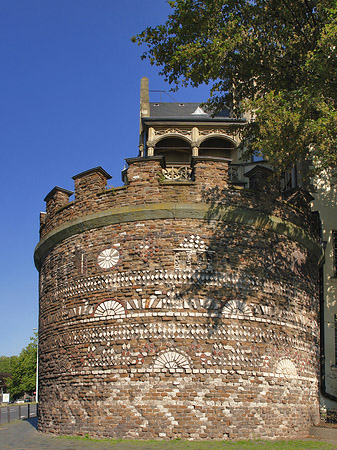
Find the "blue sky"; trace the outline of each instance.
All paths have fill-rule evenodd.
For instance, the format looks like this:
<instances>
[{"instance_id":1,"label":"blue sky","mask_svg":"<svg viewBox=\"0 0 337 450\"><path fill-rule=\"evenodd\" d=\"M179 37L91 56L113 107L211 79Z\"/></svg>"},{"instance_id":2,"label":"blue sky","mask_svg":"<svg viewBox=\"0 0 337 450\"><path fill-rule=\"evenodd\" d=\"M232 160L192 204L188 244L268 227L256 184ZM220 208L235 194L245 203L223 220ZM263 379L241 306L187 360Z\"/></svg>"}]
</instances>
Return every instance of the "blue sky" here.
<instances>
[{"instance_id":1,"label":"blue sky","mask_svg":"<svg viewBox=\"0 0 337 450\"><path fill-rule=\"evenodd\" d=\"M33 263L33 252L38 241L39 212L45 210L44 196L56 185L73 191L73 175L100 165L113 176L110 185L118 186L122 184L120 174L126 157L138 156L139 92L141 76L150 78L150 90L170 90L158 73L158 69L139 59L143 49L130 42L131 36L141 31L147 26L164 22L171 9L165 0L125 0L121 2L113 0L0 0L0 142L1 184L0 189L1 211L0 230L1 242L0 273L1 279L0 302L1 309L0 344L0 355L17 355L27 344L38 322L38 274ZM189 88L172 94L177 101L204 101L208 92L207 88L193 89ZM158 94L152 94L152 101L160 101Z\"/></svg>"}]
</instances>

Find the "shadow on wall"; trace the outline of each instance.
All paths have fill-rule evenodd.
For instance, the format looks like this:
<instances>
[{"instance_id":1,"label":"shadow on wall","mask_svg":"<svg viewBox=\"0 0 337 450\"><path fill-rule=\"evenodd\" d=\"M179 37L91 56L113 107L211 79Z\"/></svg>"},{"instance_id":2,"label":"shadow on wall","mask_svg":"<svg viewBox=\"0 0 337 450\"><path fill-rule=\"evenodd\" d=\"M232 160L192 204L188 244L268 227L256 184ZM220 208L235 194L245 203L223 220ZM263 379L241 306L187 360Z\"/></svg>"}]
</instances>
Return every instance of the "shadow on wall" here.
<instances>
[{"instance_id":1,"label":"shadow on wall","mask_svg":"<svg viewBox=\"0 0 337 450\"><path fill-rule=\"evenodd\" d=\"M176 298L181 298L193 308L203 307L208 313L209 338L215 333L222 321L224 314L246 316L271 316L275 319L291 320L295 321L304 314L307 320L317 324L318 304L316 283L318 274L317 261L304 244L303 231L313 242L319 238L315 220L310 218L311 214L307 204L306 211L285 212L285 204L277 197L277 193L262 191L248 191L244 206L235 206L242 204L242 191L232 192L217 187L203 191L203 201L210 205L205 218L213 231L208 246L196 234L185 240L185 251L177 255L176 270L192 270L191 284L176 293ZM310 216L304 222L308 224L307 230L289 226L291 219L298 223L303 223L303 214ZM302 244L295 241L297 235L301 238Z\"/></svg>"}]
</instances>

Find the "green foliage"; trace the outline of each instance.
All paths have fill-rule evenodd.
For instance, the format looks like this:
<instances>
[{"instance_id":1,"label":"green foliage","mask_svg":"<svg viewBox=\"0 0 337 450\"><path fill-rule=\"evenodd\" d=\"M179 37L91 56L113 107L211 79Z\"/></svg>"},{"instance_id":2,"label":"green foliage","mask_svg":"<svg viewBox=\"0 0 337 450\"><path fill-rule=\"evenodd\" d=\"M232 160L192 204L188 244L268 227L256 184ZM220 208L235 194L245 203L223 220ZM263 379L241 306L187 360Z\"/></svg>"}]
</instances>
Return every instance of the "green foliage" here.
<instances>
[{"instance_id":1,"label":"green foliage","mask_svg":"<svg viewBox=\"0 0 337 450\"><path fill-rule=\"evenodd\" d=\"M0 356L0 374L3 373L7 373L11 375L16 365L18 360L18 356L9 356L11 357L4 356Z\"/></svg>"},{"instance_id":2,"label":"green foliage","mask_svg":"<svg viewBox=\"0 0 337 450\"><path fill-rule=\"evenodd\" d=\"M10 379L12 378L13 372L18 360L18 356L12 356L8 357L4 356L0 356L0 390L2 389L3 393L8 391L8 387L10 383Z\"/></svg>"},{"instance_id":3,"label":"green foliage","mask_svg":"<svg viewBox=\"0 0 337 450\"><path fill-rule=\"evenodd\" d=\"M31 342L23 349L18 357L15 365L12 371L9 381L8 385L10 394L12 398L16 398L20 397L25 393L32 394L36 387L36 375L37 353L37 336L33 337L35 338L30 338Z\"/></svg>"},{"instance_id":4,"label":"green foliage","mask_svg":"<svg viewBox=\"0 0 337 450\"><path fill-rule=\"evenodd\" d=\"M335 75L337 67L337 8L335 0L175 0L169 2L173 11L164 25L149 27L131 39L140 45L145 44L149 47L142 57L150 60L151 64L161 66L160 74L177 89L180 85L198 86L203 83L210 84L211 89L208 104L215 113L229 105L237 118L248 111L253 119L245 129L242 137L250 152L262 151L276 169L283 170L292 166L300 157L313 158L318 163L318 169L336 167L337 127L337 79Z\"/></svg>"}]
</instances>

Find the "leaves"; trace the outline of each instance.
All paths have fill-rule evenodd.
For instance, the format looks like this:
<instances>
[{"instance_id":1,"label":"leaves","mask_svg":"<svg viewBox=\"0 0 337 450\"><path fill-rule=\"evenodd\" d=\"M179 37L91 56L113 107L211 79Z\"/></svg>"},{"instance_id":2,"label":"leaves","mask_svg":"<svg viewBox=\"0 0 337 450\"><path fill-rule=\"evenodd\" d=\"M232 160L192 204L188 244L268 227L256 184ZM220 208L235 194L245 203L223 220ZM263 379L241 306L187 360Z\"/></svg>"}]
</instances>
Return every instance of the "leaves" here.
<instances>
[{"instance_id":1,"label":"leaves","mask_svg":"<svg viewBox=\"0 0 337 450\"><path fill-rule=\"evenodd\" d=\"M37 337L35 336L28 345L28 346L23 349L18 357L9 357L12 358L16 358L14 365L11 369L10 376L7 380L7 384L11 396L15 398L21 396L25 393L31 393L35 391L36 383L36 375L37 353Z\"/></svg>"},{"instance_id":2,"label":"leaves","mask_svg":"<svg viewBox=\"0 0 337 450\"><path fill-rule=\"evenodd\" d=\"M337 113L333 101L320 95L314 95L301 91L271 91L263 97L256 100L243 102L248 108L255 111L255 121L249 125L245 131L247 140L252 135L251 144L251 150L262 150L267 157L271 165L280 171L286 170L295 165L297 161L308 158L316 162L316 171L329 167L334 167L337 163L337 154L336 150L337 144Z\"/></svg>"},{"instance_id":3,"label":"leaves","mask_svg":"<svg viewBox=\"0 0 337 450\"><path fill-rule=\"evenodd\" d=\"M2 388L3 392L7 392L14 369L16 366L18 360L18 356L12 356L8 357L4 356L0 356L0 387Z\"/></svg>"},{"instance_id":4,"label":"leaves","mask_svg":"<svg viewBox=\"0 0 337 450\"><path fill-rule=\"evenodd\" d=\"M150 27L132 39L140 45L145 44L149 48L142 56L161 68L160 74L177 89L181 85L191 85L196 87L203 83L210 84L210 97L207 104L216 112L230 104L234 116L239 117L245 112L250 112L255 117L243 133L243 141L249 152L261 151L275 168L280 171L290 167L300 158L313 158L319 162L317 168L336 166L336 118L337 80L335 76L337 65L337 10L335 0L176 0L169 3L173 10L165 24L154 28Z\"/></svg>"}]
</instances>

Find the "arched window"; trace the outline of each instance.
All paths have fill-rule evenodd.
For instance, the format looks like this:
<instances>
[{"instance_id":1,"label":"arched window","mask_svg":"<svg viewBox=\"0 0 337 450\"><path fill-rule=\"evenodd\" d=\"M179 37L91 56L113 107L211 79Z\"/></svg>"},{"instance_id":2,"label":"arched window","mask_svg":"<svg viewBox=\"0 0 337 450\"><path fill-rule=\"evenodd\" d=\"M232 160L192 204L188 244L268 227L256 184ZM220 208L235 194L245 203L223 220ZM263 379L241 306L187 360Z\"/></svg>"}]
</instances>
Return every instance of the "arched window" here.
<instances>
[{"instance_id":1,"label":"arched window","mask_svg":"<svg viewBox=\"0 0 337 450\"><path fill-rule=\"evenodd\" d=\"M223 138L216 137L212 137L205 140L200 144L199 151L199 156L203 156L220 157L233 159L233 152L235 148L234 144L230 140Z\"/></svg>"},{"instance_id":2,"label":"arched window","mask_svg":"<svg viewBox=\"0 0 337 450\"><path fill-rule=\"evenodd\" d=\"M166 138L161 140L155 145L154 154L157 156L165 155L165 160L167 164L187 164L191 162L191 149L189 143L182 139L174 137Z\"/></svg>"}]
</instances>

